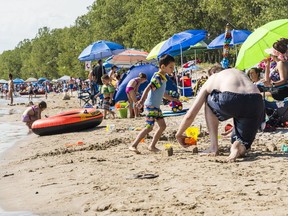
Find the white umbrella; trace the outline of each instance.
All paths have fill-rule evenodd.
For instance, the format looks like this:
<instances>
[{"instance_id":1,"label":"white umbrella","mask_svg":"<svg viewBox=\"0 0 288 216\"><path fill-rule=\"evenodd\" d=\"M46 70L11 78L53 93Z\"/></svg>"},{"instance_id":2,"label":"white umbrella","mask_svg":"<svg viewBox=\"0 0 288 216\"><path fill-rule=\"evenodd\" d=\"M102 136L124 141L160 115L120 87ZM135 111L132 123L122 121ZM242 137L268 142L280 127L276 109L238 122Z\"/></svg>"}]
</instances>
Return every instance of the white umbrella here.
<instances>
[{"instance_id":1,"label":"white umbrella","mask_svg":"<svg viewBox=\"0 0 288 216\"><path fill-rule=\"evenodd\" d=\"M63 76L62 77L57 80L59 81L69 81L70 80L70 76L65 75Z\"/></svg>"},{"instance_id":2,"label":"white umbrella","mask_svg":"<svg viewBox=\"0 0 288 216\"><path fill-rule=\"evenodd\" d=\"M3 79L1 79L0 82L2 84L8 83L9 82Z\"/></svg>"},{"instance_id":3,"label":"white umbrella","mask_svg":"<svg viewBox=\"0 0 288 216\"><path fill-rule=\"evenodd\" d=\"M24 81L27 82L35 82L39 81L35 78L31 77L26 80Z\"/></svg>"}]
</instances>

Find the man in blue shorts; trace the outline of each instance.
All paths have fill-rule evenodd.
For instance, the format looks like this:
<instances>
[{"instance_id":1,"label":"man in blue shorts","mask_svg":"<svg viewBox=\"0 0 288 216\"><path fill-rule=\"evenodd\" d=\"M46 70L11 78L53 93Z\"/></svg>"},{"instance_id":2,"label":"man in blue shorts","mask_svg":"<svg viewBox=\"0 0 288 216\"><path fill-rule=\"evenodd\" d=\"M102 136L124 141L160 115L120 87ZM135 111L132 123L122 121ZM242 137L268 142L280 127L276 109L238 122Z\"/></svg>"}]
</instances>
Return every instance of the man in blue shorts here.
<instances>
[{"instance_id":1,"label":"man in blue shorts","mask_svg":"<svg viewBox=\"0 0 288 216\"><path fill-rule=\"evenodd\" d=\"M216 155L218 154L218 131L219 121L224 121L233 117L234 126L231 138L231 151L227 161L234 161L238 157L243 156L250 147L255 138L257 131L264 119L264 106L262 97L256 85L255 86L243 72L236 69L227 69L212 75L204 84L191 107L184 117L176 134L177 141L185 148L189 146L184 143L186 137L183 134L188 127L190 127L203 104L205 104L205 116L209 132L211 145L210 148L203 152L203 154Z\"/></svg>"}]
</instances>

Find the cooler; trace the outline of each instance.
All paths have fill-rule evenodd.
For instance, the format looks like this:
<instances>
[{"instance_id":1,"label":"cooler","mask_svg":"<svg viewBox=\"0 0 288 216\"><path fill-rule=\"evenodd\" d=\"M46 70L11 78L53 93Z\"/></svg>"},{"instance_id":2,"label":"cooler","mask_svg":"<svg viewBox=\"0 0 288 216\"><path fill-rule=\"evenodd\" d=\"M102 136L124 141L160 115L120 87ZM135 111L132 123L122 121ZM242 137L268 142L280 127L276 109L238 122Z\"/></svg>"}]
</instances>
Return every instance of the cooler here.
<instances>
[{"instance_id":1,"label":"cooler","mask_svg":"<svg viewBox=\"0 0 288 216\"><path fill-rule=\"evenodd\" d=\"M183 96L189 97L193 96L193 92L192 87L178 87L180 92L180 95ZM184 92L183 94L183 90L184 88Z\"/></svg>"},{"instance_id":2,"label":"cooler","mask_svg":"<svg viewBox=\"0 0 288 216\"><path fill-rule=\"evenodd\" d=\"M182 86L184 85L184 87L190 87L191 85L191 78L187 77L188 76L185 76L181 77L179 81L179 85Z\"/></svg>"},{"instance_id":3,"label":"cooler","mask_svg":"<svg viewBox=\"0 0 288 216\"><path fill-rule=\"evenodd\" d=\"M184 87L191 87L191 78L185 77L183 77Z\"/></svg>"}]
</instances>

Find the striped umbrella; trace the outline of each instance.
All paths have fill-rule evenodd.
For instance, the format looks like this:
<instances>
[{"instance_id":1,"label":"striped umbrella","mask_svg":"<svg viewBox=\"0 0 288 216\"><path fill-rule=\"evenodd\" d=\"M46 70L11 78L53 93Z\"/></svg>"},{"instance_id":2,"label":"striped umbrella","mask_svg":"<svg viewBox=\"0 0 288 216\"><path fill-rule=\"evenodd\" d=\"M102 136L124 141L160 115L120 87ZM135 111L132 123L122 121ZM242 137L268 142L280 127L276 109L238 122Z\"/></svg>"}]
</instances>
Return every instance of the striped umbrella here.
<instances>
[{"instance_id":1,"label":"striped umbrella","mask_svg":"<svg viewBox=\"0 0 288 216\"><path fill-rule=\"evenodd\" d=\"M124 65L129 65L131 66L138 63L143 63L147 62L147 60L146 58L148 54L148 52L132 49L127 49L115 55L114 55L105 61L107 63L117 65L126 66Z\"/></svg>"}]
</instances>

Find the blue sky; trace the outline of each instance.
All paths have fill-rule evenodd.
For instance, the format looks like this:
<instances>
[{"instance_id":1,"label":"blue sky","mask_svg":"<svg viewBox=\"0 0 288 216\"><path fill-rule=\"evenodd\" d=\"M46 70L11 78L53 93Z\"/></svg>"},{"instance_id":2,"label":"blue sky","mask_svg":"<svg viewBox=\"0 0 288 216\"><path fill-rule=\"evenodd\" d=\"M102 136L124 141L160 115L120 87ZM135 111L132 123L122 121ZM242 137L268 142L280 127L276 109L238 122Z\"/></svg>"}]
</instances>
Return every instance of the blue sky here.
<instances>
[{"instance_id":1,"label":"blue sky","mask_svg":"<svg viewBox=\"0 0 288 216\"><path fill-rule=\"evenodd\" d=\"M86 14L88 11L87 7L89 7L95 0L0 0L0 54L6 50L11 50L15 48L19 42L25 39L31 39L35 37L39 28L46 26L50 28L50 29L68 27L73 25L78 16Z\"/></svg>"}]
</instances>

